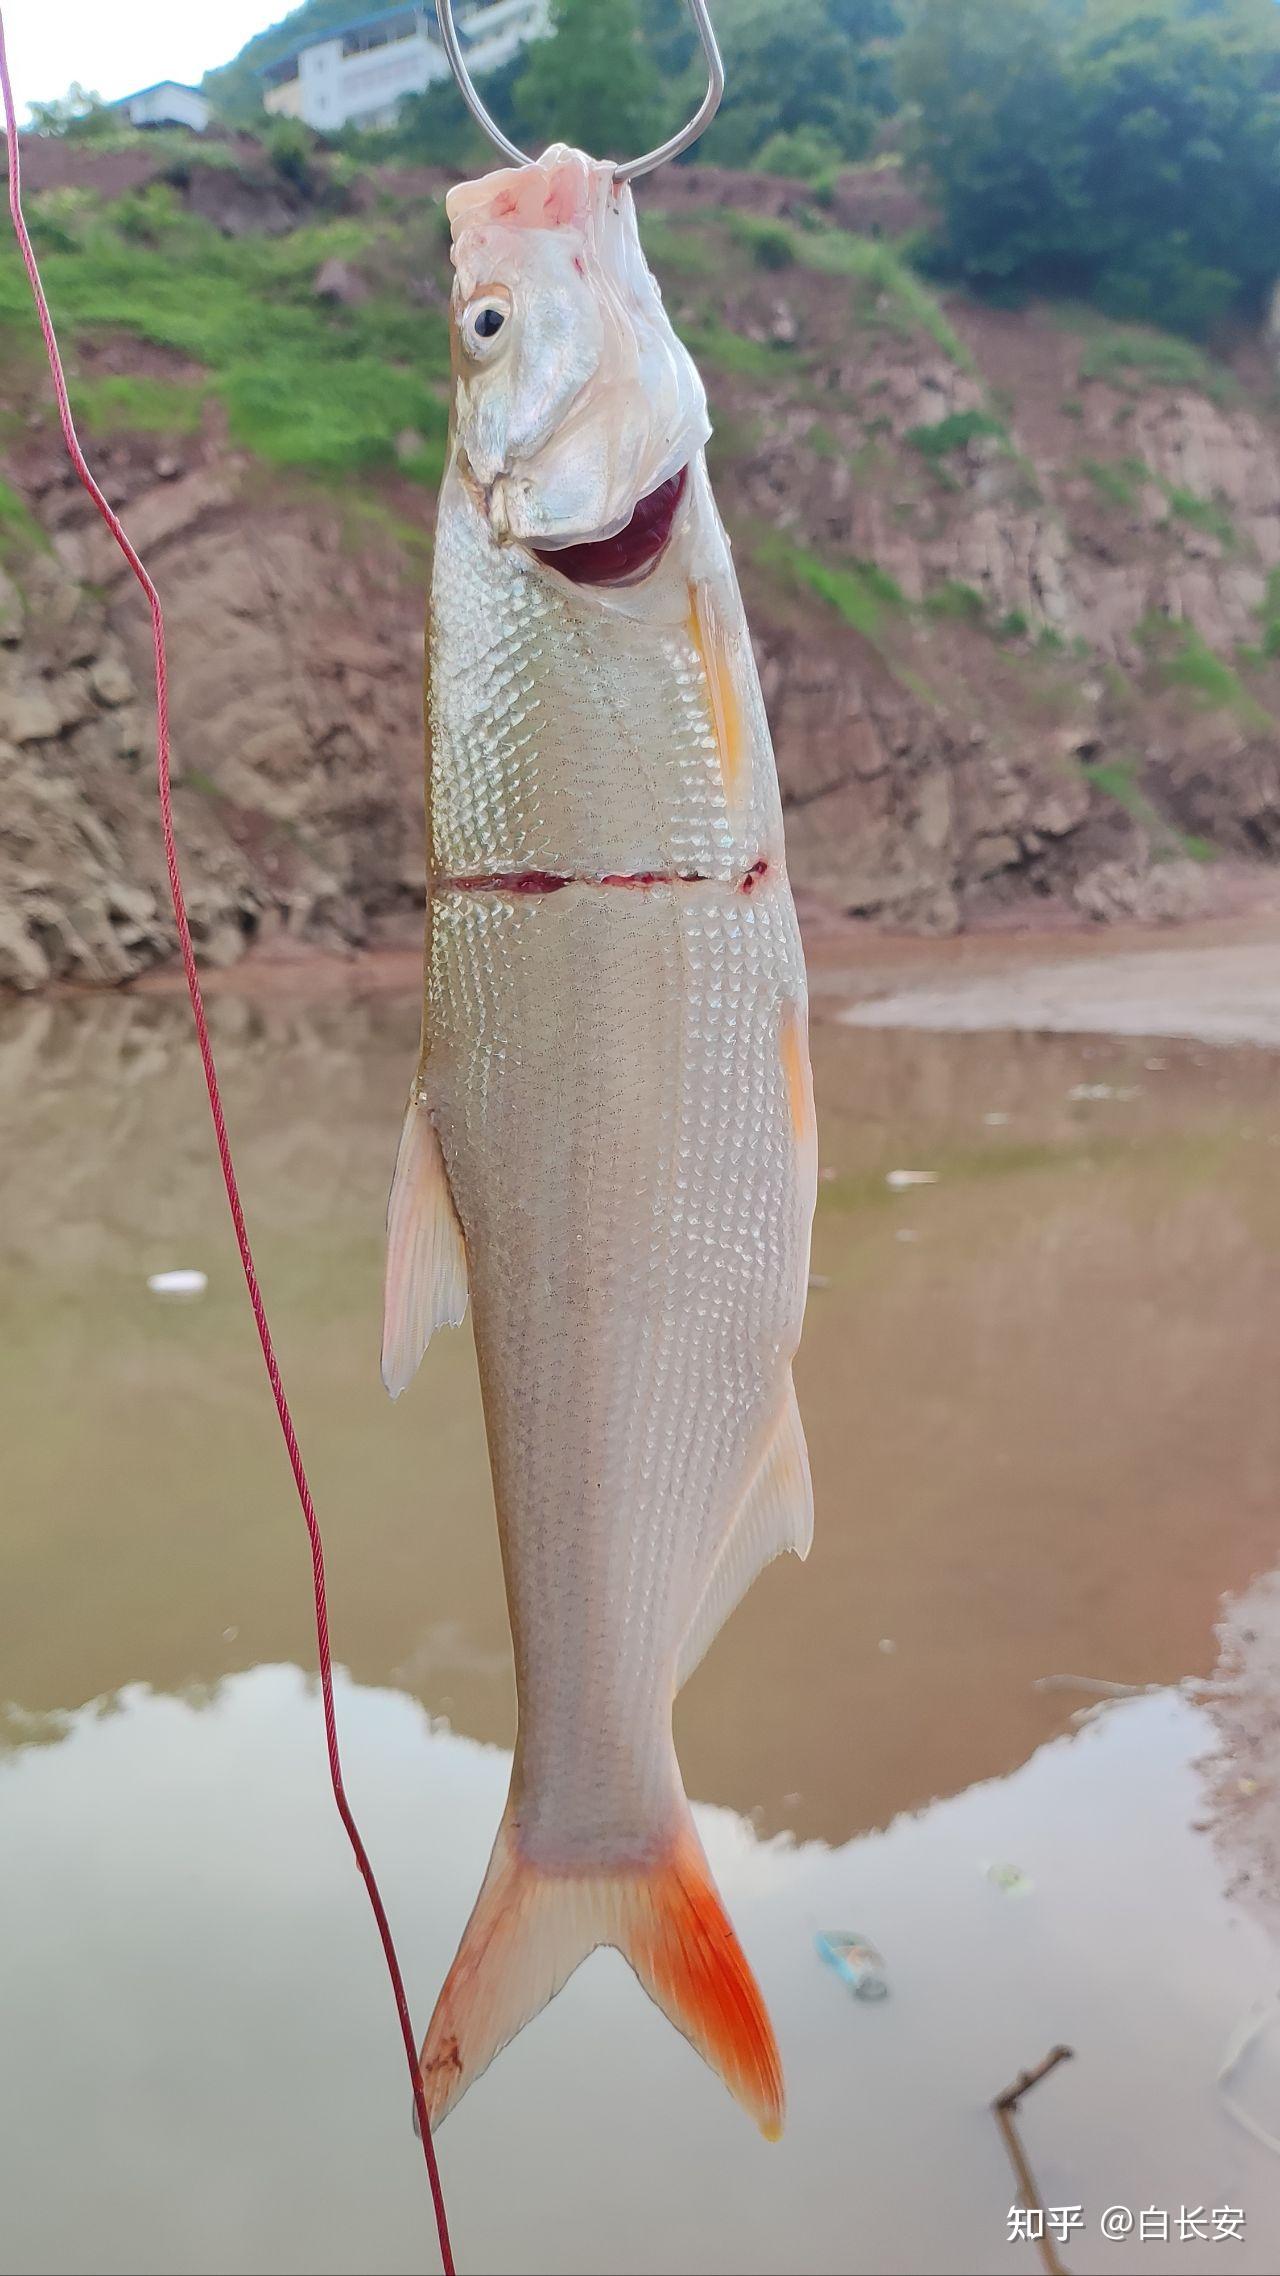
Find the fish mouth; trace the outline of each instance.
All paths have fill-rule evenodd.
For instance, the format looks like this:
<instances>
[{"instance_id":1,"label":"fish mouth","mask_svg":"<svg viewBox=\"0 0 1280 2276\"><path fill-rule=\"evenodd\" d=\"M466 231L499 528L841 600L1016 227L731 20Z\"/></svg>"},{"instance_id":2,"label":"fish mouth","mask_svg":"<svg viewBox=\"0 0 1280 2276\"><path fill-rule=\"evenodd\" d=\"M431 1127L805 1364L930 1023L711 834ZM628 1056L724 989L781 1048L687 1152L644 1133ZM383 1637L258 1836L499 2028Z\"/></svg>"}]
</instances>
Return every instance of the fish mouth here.
<instances>
[{"instance_id":1,"label":"fish mouth","mask_svg":"<svg viewBox=\"0 0 1280 2276\"><path fill-rule=\"evenodd\" d=\"M610 586L636 582L653 568L667 545L687 483L688 469L686 465L639 501L626 525L610 537L562 545L530 548L537 559L573 583L585 586Z\"/></svg>"}]
</instances>

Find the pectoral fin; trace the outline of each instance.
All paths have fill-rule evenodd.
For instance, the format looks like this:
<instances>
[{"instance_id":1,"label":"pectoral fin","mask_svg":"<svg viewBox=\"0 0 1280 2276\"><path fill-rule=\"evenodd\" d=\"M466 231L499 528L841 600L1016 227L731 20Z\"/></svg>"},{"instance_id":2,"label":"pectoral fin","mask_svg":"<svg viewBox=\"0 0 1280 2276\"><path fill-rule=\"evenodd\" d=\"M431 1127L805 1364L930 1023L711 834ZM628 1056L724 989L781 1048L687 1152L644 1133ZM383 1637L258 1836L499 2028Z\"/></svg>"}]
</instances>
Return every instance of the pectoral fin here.
<instances>
[{"instance_id":1,"label":"pectoral fin","mask_svg":"<svg viewBox=\"0 0 1280 2276\"><path fill-rule=\"evenodd\" d=\"M761 1463L717 1555L687 1631L677 1666L677 1689L698 1664L721 1627L761 1570L785 1550L805 1559L813 1538L813 1501L807 1450L793 1384L789 1374L780 1417Z\"/></svg>"},{"instance_id":2,"label":"pectoral fin","mask_svg":"<svg viewBox=\"0 0 1280 2276\"><path fill-rule=\"evenodd\" d=\"M702 664L726 800L732 808L750 788L747 729L734 648L712 585L703 579L690 583L687 631Z\"/></svg>"},{"instance_id":3,"label":"pectoral fin","mask_svg":"<svg viewBox=\"0 0 1280 2276\"><path fill-rule=\"evenodd\" d=\"M403 1128L388 1206L382 1361L382 1380L391 1397L398 1397L412 1378L434 1330L442 1324L460 1325L467 1306L466 1250L437 1134L427 1110L415 1097L411 1097Z\"/></svg>"}]
</instances>

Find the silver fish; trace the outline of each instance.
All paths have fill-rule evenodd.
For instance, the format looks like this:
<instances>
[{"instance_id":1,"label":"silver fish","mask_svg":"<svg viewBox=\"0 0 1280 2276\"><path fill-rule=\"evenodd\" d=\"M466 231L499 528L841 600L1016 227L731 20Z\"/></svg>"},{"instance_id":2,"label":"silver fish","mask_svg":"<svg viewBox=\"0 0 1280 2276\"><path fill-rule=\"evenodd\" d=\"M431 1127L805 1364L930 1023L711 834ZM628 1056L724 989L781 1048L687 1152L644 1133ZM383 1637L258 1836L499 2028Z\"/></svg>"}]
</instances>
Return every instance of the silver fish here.
<instances>
[{"instance_id":1,"label":"silver fish","mask_svg":"<svg viewBox=\"0 0 1280 2276\"><path fill-rule=\"evenodd\" d=\"M671 1739L675 1693L761 1566L783 1549L806 1554L813 1524L809 1469L790 1373L804 1307L817 1168L803 958L789 886L772 749L730 552L706 476L706 398L641 253L631 195L607 166L557 145L540 162L452 190L456 394L453 437L438 518L431 625L429 901L423 1051L404 1126L390 1207L383 1378L394 1395L407 1384L436 1325L473 1315L516 1661L520 1719L510 1793L485 1881L429 2026L421 2066L433 2124L596 1946L610 1944L771 2137L782 2128L782 2074L768 2013L709 1875Z\"/></svg>"}]
</instances>

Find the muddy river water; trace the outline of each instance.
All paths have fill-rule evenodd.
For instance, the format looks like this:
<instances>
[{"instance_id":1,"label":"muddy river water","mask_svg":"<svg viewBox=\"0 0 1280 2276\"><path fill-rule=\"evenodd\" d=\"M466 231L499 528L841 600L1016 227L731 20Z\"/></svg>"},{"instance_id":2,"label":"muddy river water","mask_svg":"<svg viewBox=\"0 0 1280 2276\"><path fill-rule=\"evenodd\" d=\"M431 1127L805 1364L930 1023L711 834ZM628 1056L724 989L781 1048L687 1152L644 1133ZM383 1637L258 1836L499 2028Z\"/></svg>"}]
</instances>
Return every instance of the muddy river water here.
<instances>
[{"instance_id":1,"label":"muddy river water","mask_svg":"<svg viewBox=\"0 0 1280 2276\"><path fill-rule=\"evenodd\" d=\"M597 1955L470 2095L439 2144L464 2271L1033 2271L1037 2246L1007 2237L1016 2188L989 2101L1059 2041L1075 2051L1023 2104L1022 2134L1068 2270L1275 2270L1279 2265L1280 2021L1280 1582L1280 1064L1267 1046L1164 1035L1019 1031L965 1021L854 1025L839 960L820 983L814 1042L823 1162L808 1330L798 1370L819 1510L813 1558L767 1573L681 1697L678 1743L710 1855L777 2022L791 2091L787 2139L767 2149L610 1953ZM325 1784L306 1550L229 1236L183 1002L164 994L5 1007L0 1028L0 2269L27 2271L404 2271L435 2266L429 2207L381 1958ZM413 992L355 976L339 987L220 993L213 1018L259 1262L327 1536L348 1780L381 1878L422 2025L483 1871L508 1776L514 1692L472 1352L466 1330L437 1340L415 1388L392 1409L376 1381L382 1209L418 1017ZM814 1948L828 1930L859 1931L883 1954L889 1997L855 2000ZM205 1295L182 1304L149 1293L148 1275L185 1266L208 1275ZM1280 948L1261 944L1264 988L1280 999Z\"/></svg>"}]
</instances>

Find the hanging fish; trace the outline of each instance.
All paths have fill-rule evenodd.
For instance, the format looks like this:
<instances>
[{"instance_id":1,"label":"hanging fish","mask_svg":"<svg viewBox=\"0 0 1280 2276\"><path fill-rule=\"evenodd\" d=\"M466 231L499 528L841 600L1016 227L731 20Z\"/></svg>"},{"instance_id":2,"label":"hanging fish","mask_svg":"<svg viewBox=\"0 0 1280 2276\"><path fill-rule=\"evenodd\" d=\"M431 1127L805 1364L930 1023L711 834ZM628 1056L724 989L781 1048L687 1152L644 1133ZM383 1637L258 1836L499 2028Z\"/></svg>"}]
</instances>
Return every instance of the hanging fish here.
<instances>
[{"instance_id":1,"label":"hanging fish","mask_svg":"<svg viewBox=\"0 0 1280 2276\"><path fill-rule=\"evenodd\" d=\"M520 1715L511 1786L489 1869L421 2050L424 2088L434 2124L595 1947L611 1945L771 2138L782 2127L783 2079L768 2014L713 1883L685 1794L672 1736L673 1697L759 1569L783 1549L806 1554L813 1524L808 1461L790 1373L805 1304L816 1159L803 958L787 877L775 764L736 579L705 469L706 398L641 253L631 193L609 166L557 145L540 162L452 189L456 387L452 443L437 525L430 640L429 886L424 1035L390 1198L383 1375L393 1396L405 1388L436 1325L461 1321L470 1291L515 1653Z\"/></svg>"}]
</instances>

